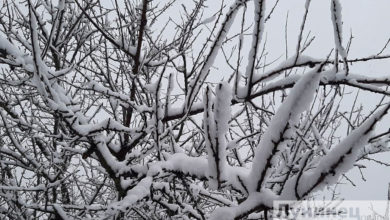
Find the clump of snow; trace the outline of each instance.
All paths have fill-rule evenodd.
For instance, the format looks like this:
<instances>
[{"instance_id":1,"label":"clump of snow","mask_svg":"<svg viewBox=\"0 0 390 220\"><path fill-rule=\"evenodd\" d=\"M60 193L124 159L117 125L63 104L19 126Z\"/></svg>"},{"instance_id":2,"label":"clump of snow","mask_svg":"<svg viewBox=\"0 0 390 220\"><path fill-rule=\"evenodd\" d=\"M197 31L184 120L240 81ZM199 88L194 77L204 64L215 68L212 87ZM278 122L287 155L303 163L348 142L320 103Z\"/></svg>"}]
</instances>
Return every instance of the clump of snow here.
<instances>
[{"instance_id":1,"label":"clump of snow","mask_svg":"<svg viewBox=\"0 0 390 220\"><path fill-rule=\"evenodd\" d=\"M150 192L150 186L151 188L153 178L149 176L148 176L144 178L139 182L139 183L130 190L128 191L126 196L120 201L113 203L109 205L109 209L113 210L117 210L126 211L126 207L131 207L133 204L146 197L149 196Z\"/></svg>"},{"instance_id":2,"label":"clump of snow","mask_svg":"<svg viewBox=\"0 0 390 220\"><path fill-rule=\"evenodd\" d=\"M208 164L207 166L207 161L205 157L190 157L183 153L177 153L172 155L165 154L166 161L160 161L150 165L148 172L148 175L151 176L157 175L163 171L161 170L177 171L196 176L199 178L205 177L206 175Z\"/></svg>"},{"instance_id":3,"label":"clump of snow","mask_svg":"<svg viewBox=\"0 0 390 220\"><path fill-rule=\"evenodd\" d=\"M23 55L19 50L17 47L10 43L7 39L0 35L0 55L10 55L16 58L23 56Z\"/></svg>"}]
</instances>

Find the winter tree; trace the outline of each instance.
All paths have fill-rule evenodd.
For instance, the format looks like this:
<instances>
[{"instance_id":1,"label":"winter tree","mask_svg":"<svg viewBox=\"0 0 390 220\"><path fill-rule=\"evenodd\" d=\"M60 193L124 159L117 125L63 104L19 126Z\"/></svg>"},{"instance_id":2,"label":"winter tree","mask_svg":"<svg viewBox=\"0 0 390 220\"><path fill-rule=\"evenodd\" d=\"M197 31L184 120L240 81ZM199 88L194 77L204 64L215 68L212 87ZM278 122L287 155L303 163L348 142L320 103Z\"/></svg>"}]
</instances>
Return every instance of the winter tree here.
<instances>
[{"instance_id":1,"label":"winter tree","mask_svg":"<svg viewBox=\"0 0 390 220\"><path fill-rule=\"evenodd\" d=\"M362 169L359 163L374 154L388 151L389 132L377 132L374 127L386 114L390 107L388 101L390 77L379 77L359 70L355 65L388 59L386 44L375 53L359 57L350 56L354 36L343 27L341 0L328 0L329 7L321 10L328 11L332 46L326 49L322 58L313 57L308 52L317 40L306 27L315 16L311 12L312 1L296 1L303 6L301 16L294 19L278 12L282 0L186 1L136 0L132 1L62 0L2 0L0 11L0 166L0 219L239 219L272 215L274 200L304 200L325 187L337 183L351 168ZM286 41L286 52L280 57L271 56L272 48L267 48L267 31L272 20L282 18L287 22L291 19L299 20L300 26L287 28L279 35L286 36L291 28L297 30L296 42ZM376 106L358 105L359 91L379 98Z\"/></svg>"}]
</instances>

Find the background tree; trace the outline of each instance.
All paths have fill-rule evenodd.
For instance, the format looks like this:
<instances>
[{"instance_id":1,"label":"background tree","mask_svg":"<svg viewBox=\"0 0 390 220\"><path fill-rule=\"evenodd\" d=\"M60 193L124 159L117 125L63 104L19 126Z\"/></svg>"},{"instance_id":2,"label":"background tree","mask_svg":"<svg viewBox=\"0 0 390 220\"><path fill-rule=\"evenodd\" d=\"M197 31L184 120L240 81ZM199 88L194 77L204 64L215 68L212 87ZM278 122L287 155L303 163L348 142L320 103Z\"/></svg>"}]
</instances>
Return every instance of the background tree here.
<instances>
[{"instance_id":1,"label":"background tree","mask_svg":"<svg viewBox=\"0 0 390 220\"><path fill-rule=\"evenodd\" d=\"M224 219L245 218L251 214L265 215L272 214L272 202L277 199L303 200L325 186L334 184L350 169L359 161L388 150L389 132L374 134L374 127L390 108L387 102L389 78L361 75L352 71L351 64L390 58L384 54L387 44L378 54L355 58L348 57L352 36L347 44L343 39L340 2L331 0L329 9L334 33L334 48L329 48L328 56L318 60L304 54L316 38L304 34L310 8L311 0L306 0L295 53L286 59L267 60L265 29L280 1L250 0L236 0L208 8L204 0L190 1L117 1L107 4L102 1L42 0L15 1L3 0L0 12L0 59L2 71L0 79L0 163L1 167L0 206L1 219ZM380 102L365 114L361 105L355 104L362 89L381 96ZM347 112L341 110L345 95L354 87L355 100ZM205 19L204 15L212 10L212 17Z\"/></svg>"}]
</instances>

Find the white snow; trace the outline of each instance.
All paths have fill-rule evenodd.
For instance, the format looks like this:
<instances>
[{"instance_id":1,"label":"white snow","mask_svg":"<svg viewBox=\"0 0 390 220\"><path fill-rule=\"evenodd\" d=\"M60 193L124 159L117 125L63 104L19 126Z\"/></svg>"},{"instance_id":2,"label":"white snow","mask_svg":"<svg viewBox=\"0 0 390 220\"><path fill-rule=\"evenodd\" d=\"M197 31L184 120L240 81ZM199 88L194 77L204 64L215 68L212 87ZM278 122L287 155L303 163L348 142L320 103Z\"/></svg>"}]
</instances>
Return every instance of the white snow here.
<instances>
[{"instance_id":1,"label":"white snow","mask_svg":"<svg viewBox=\"0 0 390 220\"><path fill-rule=\"evenodd\" d=\"M148 176L144 178L143 178L139 183L130 190L128 191L126 196L120 201L116 202L110 204L108 208L111 209L117 210L126 211L126 208L131 207L133 204L146 197L149 196L150 192L150 186L151 188L153 178L149 176Z\"/></svg>"},{"instance_id":2,"label":"white snow","mask_svg":"<svg viewBox=\"0 0 390 220\"><path fill-rule=\"evenodd\" d=\"M249 187L250 191L255 191L259 187L258 184L262 184L266 177L267 171L270 161L273 157L274 152L277 152L279 147L277 144L284 138L288 137L288 130L293 129L294 125L300 114L302 112L308 107L313 99L314 95L319 84L320 74L317 70L313 70L302 77L291 90L289 95L280 107L274 116L266 132L262 136L261 140L255 151L255 156L249 179L250 185Z\"/></svg>"},{"instance_id":3,"label":"white snow","mask_svg":"<svg viewBox=\"0 0 390 220\"><path fill-rule=\"evenodd\" d=\"M331 149L319 162L313 170L306 172L298 183L298 193L303 194L310 190L311 191L319 190L326 185L331 185L335 183L341 175L351 169L353 165L371 136L374 127L377 121L381 119L386 114L390 107L390 104L388 104L377 112L352 132L338 144ZM320 182L319 182L321 178L326 178Z\"/></svg>"},{"instance_id":4,"label":"white snow","mask_svg":"<svg viewBox=\"0 0 390 220\"><path fill-rule=\"evenodd\" d=\"M341 6L339 0L332 0L331 5L332 21L333 25L334 33L335 44L338 51L344 60L347 56L347 55L346 51L342 45L342 23Z\"/></svg>"},{"instance_id":5,"label":"white snow","mask_svg":"<svg viewBox=\"0 0 390 220\"><path fill-rule=\"evenodd\" d=\"M204 121L205 138L206 142L206 147L208 154L208 163L209 169L208 169L210 180L210 184L212 188L216 188L220 180L224 178L225 174L226 158L226 151L227 145L225 135L228 130L231 113L230 108L232 96L232 90L228 83L224 82L217 85L216 92L216 96L213 100L211 93L209 89L206 90L206 93L204 98L205 102Z\"/></svg>"},{"instance_id":6,"label":"white snow","mask_svg":"<svg viewBox=\"0 0 390 220\"><path fill-rule=\"evenodd\" d=\"M24 55L19 51L19 49L17 47L10 43L7 39L0 35L0 50L2 50L8 55L10 55L13 56L14 58L18 58Z\"/></svg>"},{"instance_id":7,"label":"white snow","mask_svg":"<svg viewBox=\"0 0 390 220\"><path fill-rule=\"evenodd\" d=\"M212 220L219 220L221 219L232 220L239 216L240 216L261 205L262 205L266 207L272 207L273 205L273 201L277 199L277 197L272 191L268 190L264 190L260 192L254 192L250 194L246 200L237 206L225 207L221 207L216 209L211 215L209 219Z\"/></svg>"},{"instance_id":8,"label":"white snow","mask_svg":"<svg viewBox=\"0 0 390 220\"><path fill-rule=\"evenodd\" d=\"M214 40L212 48L207 57L200 71L195 78L191 79L189 86L189 94L186 98L184 107L185 109L191 106L191 104L194 100L201 86L205 80L219 52L223 42L232 25L238 10L242 6L245 1L236 0L230 7L228 11L224 21L223 20L222 26L217 35L217 38Z\"/></svg>"},{"instance_id":9,"label":"white snow","mask_svg":"<svg viewBox=\"0 0 390 220\"><path fill-rule=\"evenodd\" d=\"M299 55L297 61L295 62L297 54L280 63L277 67L264 73L260 74L254 75L253 82L257 84L260 80L262 82L266 82L271 80L279 76L285 72L282 70L288 69L294 66L298 66L309 62L319 62L319 60L315 58L309 56L303 55Z\"/></svg>"},{"instance_id":10,"label":"white snow","mask_svg":"<svg viewBox=\"0 0 390 220\"><path fill-rule=\"evenodd\" d=\"M266 0L256 0L258 1L254 1L254 14L255 28L253 29L252 38L251 48L248 55L248 62L245 73L248 78L248 84L251 85L254 80L255 62L257 58L258 52L259 47L262 39L263 31L264 33L265 4Z\"/></svg>"}]
</instances>

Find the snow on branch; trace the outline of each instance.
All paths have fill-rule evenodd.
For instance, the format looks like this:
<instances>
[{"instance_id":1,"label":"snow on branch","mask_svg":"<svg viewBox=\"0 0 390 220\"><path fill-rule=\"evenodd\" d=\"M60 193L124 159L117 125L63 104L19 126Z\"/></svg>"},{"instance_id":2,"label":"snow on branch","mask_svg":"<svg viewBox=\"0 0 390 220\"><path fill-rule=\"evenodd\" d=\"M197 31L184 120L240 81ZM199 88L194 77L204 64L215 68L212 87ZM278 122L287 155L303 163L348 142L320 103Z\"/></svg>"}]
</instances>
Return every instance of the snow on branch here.
<instances>
[{"instance_id":1,"label":"snow on branch","mask_svg":"<svg viewBox=\"0 0 390 220\"><path fill-rule=\"evenodd\" d=\"M246 0L236 0L230 7L228 12L226 13L225 18L215 39L212 44L211 48L198 74L193 78L189 84L189 92L184 105L185 109L190 109L195 98L198 93L200 88L203 84L209 73L210 69L214 63L216 57L222 46L223 41L225 40L226 36L230 29L232 25L238 10L241 7L248 1Z\"/></svg>"},{"instance_id":2,"label":"snow on branch","mask_svg":"<svg viewBox=\"0 0 390 220\"><path fill-rule=\"evenodd\" d=\"M339 0L332 0L331 4L332 24L333 24L334 36L335 44L337 49L336 52L336 60L337 62L337 53L339 53L343 59L347 74L348 74L349 69L347 61L346 63L347 57L347 53L345 49L342 45L342 19L341 10L342 8L340 4ZM335 63L337 69L338 62Z\"/></svg>"},{"instance_id":3,"label":"snow on branch","mask_svg":"<svg viewBox=\"0 0 390 220\"><path fill-rule=\"evenodd\" d=\"M248 178L249 186L250 191L255 191L259 192L262 188L265 180L266 180L269 170L274 162L275 158L283 145L283 143L293 131L299 115L308 108L314 97L314 95L319 84L321 74L319 68L304 75L296 84L290 92L287 98L279 108L266 131L263 135L258 146L257 146L250 175Z\"/></svg>"},{"instance_id":4,"label":"snow on branch","mask_svg":"<svg viewBox=\"0 0 390 220\"><path fill-rule=\"evenodd\" d=\"M208 160L210 184L214 188L220 188L222 183L222 179L225 179L226 153L226 149L227 145L225 136L228 129L228 123L230 119L231 90L231 87L226 83L221 83L217 85L215 99L213 99L209 87L206 88L206 92L204 98L205 107L204 116L204 131L206 143L206 147L208 154Z\"/></svg>"},{"instance_id":5,"label":"snow on branch","mask_svg":"<svg viewBox=\"0 0 390 220\"><path fill-rule=\"evenodd\" d=\"M17 47L15 46L5 38L4 37L0 35L0 57L5 58L11 57L14 58L16 63L20 63L17 61L21 59L23 55Z\"/></svg>"},{"instance_id":6,"label":"snow on branch","mask_svg":"<svg viewBox=\"0 0 390 220\"><path fill-rule=\"evenodd\" d=\"M297 191L298 199L300 199L315 191L320 189L327 185L331 185L336 183L340 176L352 168L359 156L364 146L368 144L368 141L372 134L374 127L379 120L387 113L390 108L390 104L388 104L377 112L352 132L338 144L331 149L325 156L321 158L318 164L312 165L316 168L307 171L299 178L295 179L295 184L297 187ZM291 190L286 188L286 191Z\"/></svg>"},{"instance_id":7,"label":"snow on branch","mask_svg":"<svg viewBox=\"0 0 390 220\"><path fill-rule=\"evenodd\" d=\"M264 41L264 34L280 30L272 26L285 15L280 13L287 1L276 1L272 8L265 8L266 0L248 0L222 1L219 8L205 0L183 1L111 1L49 1L37 0L0 5L0 165L0 218L21 219L211 219L240 219L268 216L275 200L284 199L303 200L326 185L334 184L353 167L364 168L358 161L365 160L377 161L371 154L389 151L389 129L373 136L374 126L390 108L388 103L390 76L361 71L357 66L386 61L390 56L383 54L389 42L377 53L347 59L347 51L342 44L343 37L340 0L331 0L330 18L333 25L328 32L335 37L315 38L310 31L316 7L309 7L311 0L304 0L303 22L294 29L286 26L296 22L285 21L286 54L279 54L274 41ZM365 101L366 95L380 100L371 112L367 113ZM318 54L331 54L336 47L336 58L313 58L314 54L303 54L318 48ZM297 30L298 42L289 42L291 30ZM325 49L327 39L335 46ZM356 92L354 103L346 102ZM341 71L336 68L339 63L346 67ZM295 54L289 57L291 48Z\"/></svg>"},{"instance_id":8,"label":"snow on branch","mask_svg":"<svg viewBox=\"0 0 390 220\"><path fill-rule=\"evenodd\" d=\"M264 30L265 11L265 7L266 1L264 0L255 0L254 3L255 7L254 8L254 14L255 26L253 30L252 37L252 43L251 48L249 52L248 63L246 68L247 86L248 90L247 88L246 94L250 94L251 91L253 86L253 79L255 68L258 52Z\"/></svg>"},{"instance_id":9,"label":"snow on branch","mask_svg":"<svg viewBox=\"0 0 390 220\"><path fill-rule=\"evenodd\" d=\"M126 196L120 201L110 204L108 208L109 212L110 212L114 211L115 212L110 214L113 214L119 210L124 211L128 210L132 205L146 197L150 195L150 186L151 188L153 178L149 176L148 176L144 178L138 183L138 184L128 191Z\"/></svg>"},{"instance_id":10,"label":"snow on branch","mask_svg":"<svg viewBox=\"0 0 390 220\"><path fill-rule=\"evenodd\" d=\"M251 193L245 201L238 205L229 207L222 207L215 210L210 216L210 220L217 220L222 219L227 220L242 219L250 213L254 211L262 211L270 209L273 206L272 202L278 198L272 191L268 190L264 190L260 192Z\"/></svg>"}]
</instances>

